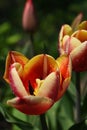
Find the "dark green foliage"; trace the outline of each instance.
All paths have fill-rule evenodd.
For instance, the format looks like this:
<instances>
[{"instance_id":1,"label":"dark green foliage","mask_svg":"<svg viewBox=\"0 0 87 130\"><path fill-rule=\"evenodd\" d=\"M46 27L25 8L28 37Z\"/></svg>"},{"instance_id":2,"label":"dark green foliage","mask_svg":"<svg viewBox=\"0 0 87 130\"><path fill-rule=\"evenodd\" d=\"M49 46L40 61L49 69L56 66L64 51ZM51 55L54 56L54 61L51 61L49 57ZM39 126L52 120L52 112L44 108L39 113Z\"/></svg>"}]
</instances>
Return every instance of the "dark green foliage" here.
<instances>
[{"instance_id":1,"label":"dark green foliage","mask_svg":"<svg viewBox=\"0 0 87 130\"><path fill-rule=\"evenodd\" d=\"M87 130L87 119L86 119L81 122L72 126L69 130Z\"/></svg>"}]
</instances>

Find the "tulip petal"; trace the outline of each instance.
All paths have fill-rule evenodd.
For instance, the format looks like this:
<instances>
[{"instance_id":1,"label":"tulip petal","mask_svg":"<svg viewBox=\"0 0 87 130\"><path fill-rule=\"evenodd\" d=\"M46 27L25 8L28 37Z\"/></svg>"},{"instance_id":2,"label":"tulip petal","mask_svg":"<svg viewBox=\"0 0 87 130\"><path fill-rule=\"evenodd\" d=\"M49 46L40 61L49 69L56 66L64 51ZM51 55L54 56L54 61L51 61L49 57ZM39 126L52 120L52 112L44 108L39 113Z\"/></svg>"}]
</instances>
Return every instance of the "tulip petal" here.
<instances>
[{"instance_id":1,"label":"tulip petal","mask_svg":"<svg viewBox=\"0 0 87 130\"><path fill-rule=\"evenodd\" d=\"M82 44L81 43L77 38L68 36L69 35L65 35L63 39L63 44L62 48L63 46L62 50L63 48L62 53L62 54L66 53L64 54L70 54L71 51L78 46Z\"/></svg>"},{"instance_id":2,"label":"tulip petal","mask_svg":"<svg viewBox=\"0 0 87 130\"><path fill-rule=\"evenodd\" d=\"M58 94L56 100L60 99L63 95L68 87L69 86L71 77L72 69L71 57L66 55L63 55L61 56L56 60L60 70L61 75L60 76L60 86L58 92Z\"/></svg>"},{"instance_id":3,"label":"tulip petal","mask_svg":"<svg viewBox=\"0 0 87 130\"><path fill-rule=\"evenodd\" d=\"M60 34L59 34L62 39L63 37L63 36L67 35L71 35L72 33L72 29L68 24L64 24L66 25L63 25L60 31Z\"/></svg>"},{"instance_id":4,"label":"tulip petal","mask_svg":"<svg viewBox=\"0 0 87 130\"><path fill-rule=\"evenodd\" d=\"M71 77L67 78L63 81L63 83L60 88L58 92L58 94L56 100L59 100L64 94L69 86L71 78Z\"/></svg>"},{"instance_id":5,"label":"tulip petal","mask_svg":"<svg viewBox=\"0 0 87 130\"><path fill-rule=\"evenodd\" d=\"M34 57L25 65L24 70L24 74L22 75L24 75L23 79L26 84L30 81L30 83L33 88L34 89L38 87L36 81L36 79L40 79L41 80L45 78L48 74L56 70L57 66L57 65L54 58L50 56L45 54L40 54L42 55L38 55Z\"/></svg>"},{"instance_id":6,"label":"tulip petal","mask_svg":"<svg viewBox=\"0 0 87 130\"><path fill-rule=\"evenodd\" d=\"M7 104L12 105L10 106L14 107L20 111L26 114L37 115L41 114L48 110L54 103L52 99L51 101L51 99L46 97L32 96L26 96L22 98L17 97L7 101Z\"/></svg>"},{"instance_id":7,"label":"tulip petal","mask_svg":"<svg viewBox=\"0 0 87 130\"><path fill-rule=\"evenodd\" d=\"M83 30L81 29L86 30L87 30L87 21L84 21L80 23L78 27L78 29Z\"/></svg>"},{"instance_id":8,"label":"tulip petal","mask_svg":"<svg viewBox=\"0 0 87 130\"><path fill-rule=\"evenodd\" d=\"M58 57L56 61L58 65L60 71L63 78L66 79L67 77L71 77L72 64L71 63L71 57L66 55L63 55L59 57L59 59Z\"/></svg>"},{"instance_id":9,"label":"tulip petal","mask_svg":"<svg viewBox=\"0 0 87 130\"><path fill-rule=\"evenodd\" d=\"M28 85L29 81L30 83L33 88L33 89L37 87L36 81L37 77L38 79L42 79L43 75L42 76L43 72L43 59L44 55L42 54L43 55L39 55L34 57L25 65L24 69L24 73L23 76L24 74L23 81L24 79L24 84L27 84Z\"/></svg>"},{"instance_id":10,"label":"tulip petal","mask_svg":"<svg viewBox=\"0 0 87 130\"><path fill-rule=\"evenodd\" d=\"M69 37L72 33L72 28L68 25L66 24L62 26L59 34L59 45L58 43L59 47L59 51L62 55L63 49L63 41L62 43L63 38L65 35L69 35Z\"/></svg>"},{"instance_id":11,"label":"tulip petal","mask_svg":"<svg viewBox=\"0 0 87 130\"><path fill-rule=\"evenodd\" d=\"M58 91L60 84L60 74L57 70L56 72L52 72L52 73L48 75L40 87L39 89L38 87L38 90L36 94L36 95L41 96L48 97L52 99L53 100L55 100L58 93Z\"/></svg>"},{"instance_id":12,"label":"tulip petal","mask_svg":"<svg viewBox=\"0 0 87 130\"><path fill-rule=\"evenodd\" d=\"M84 42L78 47L73 50L70 55L71 55L72 61L73 66L72 64L73 67L73 70L78 71L86 71L87 69L87 41L85 42Z\"/></svg>"},{"instance_id":13,"label":"tulip petal","mask_svg":"<svg viewBox=\"0 0 87 130\"><path fill-rule=\"evenodd\" d=\"M6 59L6 65L5 72L3 77L9 84L9 68L11 65L12 64L16 62L20 63L23 67L28 61L28 60L25 56L18 52L12 51L10 52L9 53Z\"/></svg>"},{"instance_id":14,"label":"tulip petal","mask_svg":"<svg viewBox=\"0 0 87 130\"><path fill-rule=\"evenodd\" d=\"M71 26L74 32L77 28L78 28L78 26L80 23L82 19L83 15L82 13L79 13L74 20Z\"/></svg>"},{"instance_id":15,"label":"tulip petal","mask_svg":"<svg viewBox=\"0 0 87 130\"><path fill-rule=\"evenodd\" d=\"M22 82L16 69L14 63L10 68L9 76L10 84L11 87L15 95L21 97L29 95L28 94Z\"/></svg>"},{"instance_id":16,"label":"tulip petal","mask_svg":"<svg viewBox=\"0 0 87 130\"><path fill-rule=\"evenodd\" d=\"M87 31L85 30L80 30L76 31L76 32L72 34L72 36L77 38L78 39L82 42L87 41Z\"/></svg>"}]
</instances>

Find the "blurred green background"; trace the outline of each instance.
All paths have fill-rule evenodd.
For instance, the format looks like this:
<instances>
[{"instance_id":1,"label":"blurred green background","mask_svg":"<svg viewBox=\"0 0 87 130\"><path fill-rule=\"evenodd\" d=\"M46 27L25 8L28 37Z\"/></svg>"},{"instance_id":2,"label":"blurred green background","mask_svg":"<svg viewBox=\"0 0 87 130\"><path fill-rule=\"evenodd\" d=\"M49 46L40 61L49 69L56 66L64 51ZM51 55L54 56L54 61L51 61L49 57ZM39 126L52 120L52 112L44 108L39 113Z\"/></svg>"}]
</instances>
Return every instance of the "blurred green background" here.
<instances>
[{"instance_id":1,"label":"blurred green background","mask_svg":"<svg viewBox=\"0 0 87 130\"><path fill-rule=\"evenodd\" d=\"M38 130L41 129L39 116L27 116L12 108L6 105L7 98L8 99L10 99L13 95L9 87L9 85L7 85L3 79L3 75L5 66L5 62L7 54L10 50L13 50L21 52L27 56L29 58L31 58L33 52L31 44L26 44L30 42L30 34L25 32L22 27L22 17L24 6L26 0L0 0L0 102L2 105L3 103L6 108L7 109L2 111L6 112L6 110L20 119L31 123L35 126L34 130ZM35 54L46 53L51 55L57 58L59 54L58 51L58 39L59 31L62 25L66 23L71 24L74 18L81 12L83 13L83 20L87 20L87 0L81 0L83 1L75 0L72 1L68 0L62 0L64 1L58 0L33 0L36 10L37 15L38 17L39 25L36 32L33 35L33 46ZM74 107L75 109L75 91L76 93L75 86L75 82L74 73L73 71L72 77L72 81L67 91L61 100L58 102L46 113L47 121L49 125L50 130L68 130L75 122L75 112ZM86 79L87 75L85 71L84 73L81 73L81 81L82 107L81 115L82 119L86 119L87 113L87 104L86 102L87 96L86 92L87 92L86 86L87 88L87 83ZM19 127L20 126L16 123L9 123L4 119L8 119L1 111L0 116L0 130L26 130ZM83 120L83 126L85 126L86 124L86 127L79 128L78 130L87 130L87 122L87 120L85 124ZM75 127L74 129L71 130L75 130Z\"/></svg>"}]
</instances>

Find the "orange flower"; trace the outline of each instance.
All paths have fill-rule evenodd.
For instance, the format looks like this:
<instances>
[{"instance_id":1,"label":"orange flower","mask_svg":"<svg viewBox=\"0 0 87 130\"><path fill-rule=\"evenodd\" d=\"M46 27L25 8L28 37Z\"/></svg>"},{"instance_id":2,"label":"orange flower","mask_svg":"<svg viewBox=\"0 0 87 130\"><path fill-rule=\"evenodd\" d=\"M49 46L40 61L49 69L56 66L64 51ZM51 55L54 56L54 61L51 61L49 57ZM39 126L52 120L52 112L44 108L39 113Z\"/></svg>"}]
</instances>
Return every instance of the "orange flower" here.
<instances>
[{"instance_id":1,"label":"orange flower","mask_svg":"<svg viewBox=\"0 0 87 130\"><path fill-rule=\"evenodd\" d=\"M38 22L37 23L37 18L36 13L33 2L32 0L26 0L26 2L23 13L22 23L23 27L26 31L33 32L36 30Z\"/></svg>"},{"instance_id":2,"label":"orange flower","mask_svg":"<svg viewBox=\"0 0 87 130\"><path fill-rule=\"evenodd\" d=\"M72 66L73 70L78 72L85 71L87 70L87 21L83 21L74 28L73 27L66 24L62 26L61 31L60 29L59 40L59 48L60 54L67 54L69 55L70 53L72 61Z\"/></svg>"},{"instance_id":3,"label":"orange flower","mask_svg":"<svg viewBox=\"0 0 87 130\"><path fill-rule=\"evenodd\" d=\"M36 56L29 60L25 56L20 53L14 51L10 51L8 55L6 61L6 69L4 74L4 78L10 85L13 92L16 97L12 99L7 101L7 105L8 104L22 112L26 114L31 114L35 115L41 114L45 112L64 94L66 90L69 85L71 76L71 60L69 56L64 55L60 57L56 60L51 56L46 54L41 54Z\"/></svg>"}]
</instances>

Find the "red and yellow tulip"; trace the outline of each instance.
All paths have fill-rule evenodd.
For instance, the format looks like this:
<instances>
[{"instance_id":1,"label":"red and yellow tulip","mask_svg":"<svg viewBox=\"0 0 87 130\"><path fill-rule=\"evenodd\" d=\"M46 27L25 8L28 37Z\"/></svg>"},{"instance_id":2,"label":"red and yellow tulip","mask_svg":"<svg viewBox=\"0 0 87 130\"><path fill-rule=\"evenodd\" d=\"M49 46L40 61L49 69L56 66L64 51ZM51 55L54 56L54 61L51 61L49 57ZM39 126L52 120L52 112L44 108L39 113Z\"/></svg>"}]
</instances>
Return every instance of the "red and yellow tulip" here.
<instances>
[{"instance_id":1,"label":"red and yellow tulip","mask_svg":"<svg viewBox=\"0 0 87 130\"><path fill-rule=\"evenodd\" d=\"M67 54L69 55L70 53L72 61L72 66L73 70L78 72L85 71L87 70L87 21L84 21L82 22L75 27L77 28L73 28L73 27L66 24L62 26L61 31L60 29L59 40L59 48L60 54Z\"/></svg>"},{"instance_id":2,"label":"red and yellow tulip","mask_svg":"<svg viewBox=\"0 0 87 130\"><path fill-rule=\"evenodd\" d=\"M71 58L66 55L64 55L55 60L52 56L45 54L40 54L30 59L30 60L20 53L19 52L11 51L10 53L9 51L6 61L6 67L4 75L4 79L9 83L12 90L15 96L17 96L12 99L7 101L7 105L8 104L22 112L26 114L37 115L41 114L45 112L57 101L58 101L65 92L68 86L69 86L71 75L71 66L72 68L71 62Z\"/></svg>"}]
</instances>

